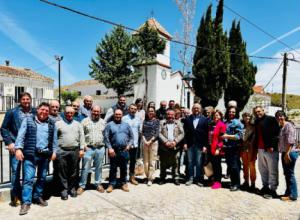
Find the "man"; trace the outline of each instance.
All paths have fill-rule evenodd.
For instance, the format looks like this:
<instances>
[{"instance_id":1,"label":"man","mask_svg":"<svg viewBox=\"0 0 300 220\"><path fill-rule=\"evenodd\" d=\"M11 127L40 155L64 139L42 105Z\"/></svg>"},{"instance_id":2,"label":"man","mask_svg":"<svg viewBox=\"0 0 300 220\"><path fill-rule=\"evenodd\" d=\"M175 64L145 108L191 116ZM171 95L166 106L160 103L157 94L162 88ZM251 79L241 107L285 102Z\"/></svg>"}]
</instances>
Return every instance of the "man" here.
<instances>
[{"instance_id":1,"label":"man","mask_svg":"<svg viewBox=\"0 0 300 220\"><path fill-rule=\"evenodd\" d=\"M135 104L131 104L129 107L129 114L123 117L122 121L128 124L132 130L133 134L133 138L134 142L132 146L129 151L130 158L129 173L130 177L129 181L134 185L138 185L138 183L135 178L135 167L137 156L139 144L139 139L141 131L141 127L142 123L141 119L137 116L136 117L137 107Z\"/></svg>"},{"instance_id":2,"label":"man","mask_svg":"<svg viewBox=\"0 0 300 220\"><path fill-rule=\"evenodd\" d=\"M182 125L179 121L175 120L175 112L171 109L167 109L167 116L166 120L162 120L160 123L159 133L160 147L160 153L159 151L161 168L160 177L160 184L164 184L166 177L166 170L168 167L172 167L172 175L175 185L180 185L178 171L178 160L179 154L178 156L179 147L178 143L184 138L184 131Z\"/></svg>"},{"instance_id":3,"label":"man","mask_svg":"<svg viewBox=\"0 0 300 220\"><path fill-rule=\"evenodd\" d=\"M86 116L80 113L79 108L80 110L80 105L79 101L73 101L72 104L72 106L75 111L73 118L75 120L79 122L81 122Z\"/></svg>"},{"instance_id":4,"label":"man","mask_svg":"<svg viewBox=\"0 0 300 220\"><path fill-rule=\"evenodd\" d=\"M91 96L87 95L88 96L85 96L83 101L84 105L82 106L80 106L79 111L79 113L83 115L85 117L90 117L91 115L91 113L92 109L91 111L93 104L93 98Z\"/></svg>"},{"instance_id":5,"label":"man","mask_svg":"<svg viewBox=\"0 0 300 220\"><path fill-rule=\"evenodd\" d=\"M118 102L113 106L109 109L108 110L105 116L104 120L107 122L109 122L113 120L114 113L116 109L120 109L122 111L122 115L124 116L128 114L128 108L126 104L126 99L125 95L120 95L118 98Z\"/></svg>"},{"instance_id":6,"label":"man","mask_svg":"<svg viewBox=\"0 0 300 220\"><path fill-rule=\"evenodd\" d=\"M170 100L168 104L168 109L176 110L175 109L175 101L174 100Z\"/></svg>"},{"instance_id":7,"label":"man","mask_svg":"<svg viewBox=\"0 0 300 220\"><path fill-rule=\"evenodd\" d=\"M50 107L49 118L53 120L55 122L61 120L61 117L59 113L60 107L60 105L58 101L56 100L52 100L50 103Z\"/></svg>"},{"instance_id":8,"label":"man","mask_svg":"<svg viewBox=\"0 0 300 220\"><path fill-rule=\"evenodd\" d=\"M161 101L160 104L160 108L156 111L156 115L159 120L162 120L166 118L167 104L167 102L165 101Z\"/></svg>"},{"instance_id":9,"label":"man","mask_svg":"<svg viewBox=\"0 0 300 220\"><path fill-rule=\"evenodd\" d=\"M105 124L106 124L104 120L100 118L101 112L101 108L96 105L92 107L91 116L82 120L81 124L82 124L85 137L85 144L86 142L85 153L83 159L83 163L82 167L81 178L77 192L78 195L80 195L84 192L87 181L88 174L91 168L92 159L95 167L95 185L98 192L103 193L104 189L101 183L102 179L102 167L105 150L103 139L103 132L105 128Z\"/></svg>"},{"instance_id":10,"label":"man","mask_svg":"<svg viewBox=\"0 0 300 220\"><path fill-rule=\"evenodd\" d=\"M107 193L111 193L116 186L117 182L116 176L117 172L117 167L120 167L120 179L122 186L122 190L126 192L130 192L128 186L126 182L127 172L127 167L129 156L129 151L130 147L134 144L134 140L132 130L128 124L122 121L123 111L117 108L114 113L113 121L109 122L106 127L104 131L104 141L105 145L108 149L108 154L110 158L109 186L106 191Z\"/></svg>"},{"instance_id":11,"label":"man","mask_svg":"<svg viewBox=\"0 0 300 220\"><path fill-rule=\"evenodd\" d=\"M11 195L12 193L12 200L10 204L13 206L17 206L21 204L20 200L21 196L20 173L21 165L20 161L17 160L15 156L15 139L16 141L18 131L24 118L34 115L37 111L31 107L31 101L32 99L29 93L25 92L25 93L20 94L20 105L14 108L7 111L4 118L1 129L1 135L10 154L11 178L12 190Z\"/></svg>"},{"instance_id":12,"label":"man","mask_svg":"<svg viewBox=\"0 0 300 220\"><path fill-rule=\"evenodd\" d=\"M77 193L75 187L77 183L78 176L77 175L78 164L79 158L82 158L84 154L84 147L85 145L83 128L81 124L77 121L73 119L75 111L72 107L68 106L65 109L63 120L56 122L58 133L58 144L60 148L60 152L58 154L58 173L61 185L62 185L61 198L63 200L68 200L68 193L73 197L77 197Z\"/></svg>"},{"instance_id":13,"label":"man","mask_svg":"<svg viewBox=\"0 0 300 220\"><path fill-rule=\"evenodd\" d=\"M39 105L37 112L37 116L33 116L25 118L22 123L17 137L15 147L17 160L23 162L23 174L24 178L23 180L22 201L23 203L20 210L20 215L24 215L28 213L32 201L41 206L48 206L47 202L42 199L42 194L46 180L49 160L55 161L57 149L57 131L53 120L49 120L49 104L44 102ZM36 170L36 168L38 171L37 179L33 195L33 200L32 197L33 186Z\"/></svg>"},{"instance_id":14,"label":"man","mask_svg":"<svg viewBox=\"0 0 300 220\"><path fill-rule=\"evenodd\" d=\"M185 133L184 144L184 150L187 151L188 159L188 173L189 178L185 185L190 186L193 182L199 186L203 186L204 179L203 170L203 155L207 152L208 142L208 122L205 117L201 115L201 105L197 103L192 106L192 115L191 115L185 119L184 128Z\"/></svg>"},{"instance_id":15,"label":"man","mask_svg":"<svg viewBox=\"0 0 300 220\"><path fill-rule=\"evenodd\" d=\"M276 190L278 186L278 162L279 158L278 147L278 137L280 129L278 123L275 118L276 117L266 115L263 108L260 106L256 106L254 110L256 118L255 125L255 139L254 146L258 151L258 168L261 175L263 187L261 191L264 198L276 198L277 196Z\"/></svg>"}]
</instances>

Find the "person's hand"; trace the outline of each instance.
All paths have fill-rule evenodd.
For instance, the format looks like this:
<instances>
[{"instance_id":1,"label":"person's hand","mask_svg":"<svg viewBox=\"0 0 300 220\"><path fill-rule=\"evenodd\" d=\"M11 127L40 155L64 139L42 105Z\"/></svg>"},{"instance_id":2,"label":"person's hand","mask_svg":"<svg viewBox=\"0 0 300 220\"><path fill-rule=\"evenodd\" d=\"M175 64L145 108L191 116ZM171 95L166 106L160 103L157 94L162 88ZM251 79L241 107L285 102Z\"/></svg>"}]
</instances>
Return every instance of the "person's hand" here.
<instances>
[{"instance_id":1,"label":"person's hand","mask_svg":"<svg viewBox=\"0 0 300 220\"><path fill-rule=\"evenodd\" d=\"M218 149L217 148L214 155L217 156L220 154L220 150Z\"/></svg>"},{"instance_id":2,"label":"person's hand","mask_svg":"<svg viewBox=\"0 0 300 220\"><path fill-rule=\"evenodd\" d=\"M89 147L85 146L84 145L84 150L85 152L88 151Z\"/></svg>"},{"instance_id":3,"label":"person's hand","mask_svg":"<svg viewBox=\"0 0 300 220\"><path fill-rule=\"evenodd\" d=\"M226 134L225 134L222 136L221 137L223 140L228 139L228 135Z\"/></svg>"},{"instance_id":4,"label":"person's hand","mask_svg":"<svg viewBox=\"0 0 300 220\"><path fill-rule=\"evenodd\" d=\"M274 148L267 148L267 152L271 153L274 152Z\"/></svg>"},{"instance_id":5,"label":"person's hand","mask_svg":"<svg viewBox=\"0 0 300 220\"><path fill-rule=\"evenodd\" d=\"M10 154L15 154L15 145L16 144L12 143L8 145L7 148Z\"/></svg>"},{"instance_id":6,"label":"person's hand","mask_svg":"<svg viewBox=\"0 0 300 220\"><path fill-rule=\"evenodd\" d=\"M170 146L170 142L168 140L165 144L165 146L169 148Z\"/></svg>"},{"instance_id":7,"label":"person's hand","mask_svg":"<svg viewBox=\"0 0 300 220\"><path fill-rule=\"evenodd\" d=\"M187 144L184 144L183 146L183 150L186 151L188 150L188 148Z\"/></svg>"},{"instance_id":8,"label":"person's hand","mask_svg":"<svg viewBox=\"0 0 300 220\"><path fill-rule=\"evenodd\" d=\"M204 152L202 153L207 153L207 148L205 147L203 147L202 151Z\"/></svg>"},{"instance_id":9,"label":"person's hand","mask_svg":"<svg viewBox=\"0 0 300 220\"><path fill-rule=\"evenodd\" d=\"M50 159L52 161L54 161L56 158L56 153L52 153L52 155Z\"/></svg>"},{"instance_id":10,"label":"person's hand","mask_svg":"<svg viewBox=\"0 0 300 220\"><path fill-rule=\"evenodd\" d=\"M131 147L129 146L131 145L127 145L125 149L123 150L125 151L129 151Z\"/></svg>"},{"instance_id":11,"label":"person's hand","mask_svg":"<svg viewBox=\"0 0 300 220\"><path fill-rule=\"evenodd\" d=\"M15 152L16 159L19 161L23 161L24 157L23 153L21 149L17 149Z\"/></svg>"},{"instance_id":12,"label":"person's hand","mask_svg":"<svg viewBox=\"0 0 300 220\"><path fill-rule=\"evenodd\" d=\"M84 155L84 150L79 150L79 158L82 158Z\"/></svg>"},{"instance_id":13,"label":"person's hand","mask_svg":"<svg viewBox=\"0 0 300 220\"><path fill-rule=\"evenodd\" d=\"M287 164L291 162L291 159L289 155L289 151L288 153L287 151L284 157L284 162Z\"/></svg>"},{"instance_id":14,"label":"person's hand","mask_svg":"<svg viewBox=\"0 0 300 220\"><path fill-rule=\"evenodd\" d=\"M114 149L110 148L108 151L109 157L115 157L115 153Z\"/></svg>"}]
</instances>

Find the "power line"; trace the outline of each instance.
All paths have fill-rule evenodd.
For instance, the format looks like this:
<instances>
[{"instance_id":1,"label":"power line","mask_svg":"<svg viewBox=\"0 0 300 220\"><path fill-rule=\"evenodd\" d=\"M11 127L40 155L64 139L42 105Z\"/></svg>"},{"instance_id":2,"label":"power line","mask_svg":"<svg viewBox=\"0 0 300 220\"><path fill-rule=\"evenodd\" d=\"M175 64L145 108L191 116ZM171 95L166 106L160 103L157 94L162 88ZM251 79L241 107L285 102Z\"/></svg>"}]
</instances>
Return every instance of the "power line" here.
<instances>
[{"instance_id":1,"label":"power line","mask_svg":"<svg viewBox=\"0 0 300 220\"><path fill-rule=\"evenodd\" d=\"M253 22L248 19L237 12L226 5L224 3L224 7L230 11L244 20L248 23L255 27L255 28L259 30L271 38L292 50L299 54L300 54L299 52L281 40L274 36L268 32L264 30L264 29L257 25ZM220 0L216 0L218 1Z\"/></svg>"},{"instance_id":2,"label":"power line","mask_svg":"<svg viewBox=\"0 0 300 220\"><path fill-rule=\"evenodd\" d=\"M280 69L283 64L283 61L282 61L274 74L268 82L264 87L265 90L267 87L271 82L277 74L278 73Z\"/></svg>"},{"instance_id":3,"label":"power line","mask_svg":"<svg viewBox=\"0 0 300 220\"><path fill-rule=\"evenodd\" d=\"M33 70L33 71L37 71L45 68L51 66L57 62L55 61L54 61L50 63L39 67L34 69Z\"/></svg>"},{"instance_id":4,"label":"power line","mask_svg":"<svg viewBox=\"0 0 300 220\"><path fill-rule=\"evenodd\" d=\"M89 18L105 23L115 26L123 27L125 29L136 32L138 32L140 31L133 28L105 19L104 19L87 14L58 4L44 0L40 0L41 2L60 8ZM191 47L198 48L210 51L214 51L218 53L223 53L227 51L213 50L212 49L205 47L203 47L187 43L176 40L171 39L168 41L175 43ZM281 58L269 57L263 56L259 56L249 55L248 57L259 59L279 60L281 60ZM243 56L245 55L234 53L229 52L229 54L239 56Z\"/></svg>"}]
</instances>

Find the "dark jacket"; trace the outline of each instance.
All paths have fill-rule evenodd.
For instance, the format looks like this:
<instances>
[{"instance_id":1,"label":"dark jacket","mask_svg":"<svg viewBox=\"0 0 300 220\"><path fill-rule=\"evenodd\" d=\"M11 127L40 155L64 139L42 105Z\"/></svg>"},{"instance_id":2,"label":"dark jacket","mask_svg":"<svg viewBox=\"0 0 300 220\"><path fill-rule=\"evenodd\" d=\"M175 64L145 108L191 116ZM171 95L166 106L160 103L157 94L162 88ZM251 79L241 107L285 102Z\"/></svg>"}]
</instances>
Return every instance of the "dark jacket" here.
<instances>
[{"instance_id":1,"label":"dark jacket","mask_svg":"<svg viewBox=\"0 0 300 220\"><path fill-rule=\"evenodd\" d=\"M166 119L166 114L167 110L163 108L159 108L156 112L156 116L159 120L163 120Z\"/></svg>"},{"instance_id":2,"label":"dark jacket","mask_svg":"<svg viewBox=\"0 0 300 220\"><path fill-rule=\"evenodd\" d=\"M276 117L266 115L261 118L256 119L255 124L255 137L254 146L257 150L258 146L258 137L259 127L261 127L262 134L264 143L265 150L267 150L267 148L272 148L275 150L273 151L278 151L278 138L280 130L279 124L275 118Z\"/></svg>"},{"instance_id":3,"label":"dark jacket","mask_svg":"<svg viewBox=\"0 0 300 220\"><path fill-rule=\"evenodd\" d=\"M185 135L184 139L184 143L188 145L188 147L190 147L196 145L196 146L201 148L205 147L207 148L209 147L208 140L208 119L203 116L201 114L197 125L195 129L194 126L193 122L194 118L194 115L190 115L185 119L184 126Z\"/></svg>"},{"instance_id":4,"label":"dark jacket","mask_svg":"<svg viewBox=\"0 0 300 220\"><path fill-rule=\"evenodd\" d=\"M20 118L20 111L22 111L21 107L19 106L16 107L7 111L4 118L1 128L1 135L5 143L5 145L8 145L12 143L15 143L16 137L17 139L17 134L22 122ZM31 112L34 116L36 114L36 110L37 109L33 108L30 110L30 114Z\"/></svg>"},{"instance_id":5,"label":"dark jacket","mask_svg":"<svg viewBox=\"0 0 300 220\"><path fill-rule=\"evenodd\" d=\"M28 117L27 122L27 127L24 142L24 146L23 150L24 158L28 160L34 160L34 158L36 151L36 144L37 130L37 126L35 120L35 116L31 117ZM46 156L51 156L53 152L53 145L54 131L54 127L55 125L53 120L49 119L48 119L47 123L48 123L48 151Z\"/></svg>"}]
</instances>

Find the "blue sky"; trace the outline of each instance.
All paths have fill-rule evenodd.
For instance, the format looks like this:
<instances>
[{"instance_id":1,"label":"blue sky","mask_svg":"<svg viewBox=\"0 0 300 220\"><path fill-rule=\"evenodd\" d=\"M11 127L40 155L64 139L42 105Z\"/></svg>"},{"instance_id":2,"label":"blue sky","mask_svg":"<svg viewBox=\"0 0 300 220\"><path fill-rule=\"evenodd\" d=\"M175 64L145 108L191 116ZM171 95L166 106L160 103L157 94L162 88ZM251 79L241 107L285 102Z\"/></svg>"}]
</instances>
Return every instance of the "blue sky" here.
<instances>
[{"instance_id":1,"label":"blue sky","mask_svg":"<svg viewBox=\"0 0 300 220\"><path fill-rule=\"evenodd\" d=\"M62 68L62 84L69 84L76 81L89 78L89 64L91 59L95 54L95 47L102 37L112 29L111 25L98 22L43 3L38 0L0 0L0 63L7 59L11 61L11 65L30 68L57 80L57 65L54 59L55 54L63 55ZM181 17L174 0L112 0L108 1L92 0L52 0L53 2L64 5L83 12L129 26L136 29L151 16L152 10L155 18L173 35L181 31ZM300 0L253 0L249 1L237 0L225 0L225 4L253 22L271 34L282 39L288 45L298 50L299 55L293 51L295 57L300 59ZM281 53L288 49L278 42L272 43L273 39L264 34L243 20L241 20L242 33L249 53L259 56L281 57ZM281 61L276 61L253 59L259 70L256 78L257 84L265 85L274 73ZM288 69L288 92L300 94L300 87L297 83L300 79L300 64L290 62ZM215 11L217 1L198 0L194 22L194 34L198 28L200 19L210 2L212 2ZM282 71L281 69L267 89L269 91L281 91L281 83ZM232 20L240 18L224 7L224 28L229 30ZM177 59L178 46L171 44L171 57ZM173 70L181 68L181 64L172 60L172 66Z\"/></svg>"}]
</instances>

